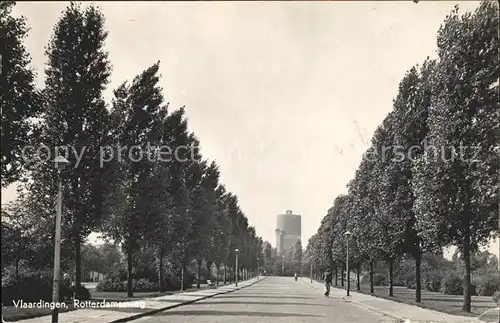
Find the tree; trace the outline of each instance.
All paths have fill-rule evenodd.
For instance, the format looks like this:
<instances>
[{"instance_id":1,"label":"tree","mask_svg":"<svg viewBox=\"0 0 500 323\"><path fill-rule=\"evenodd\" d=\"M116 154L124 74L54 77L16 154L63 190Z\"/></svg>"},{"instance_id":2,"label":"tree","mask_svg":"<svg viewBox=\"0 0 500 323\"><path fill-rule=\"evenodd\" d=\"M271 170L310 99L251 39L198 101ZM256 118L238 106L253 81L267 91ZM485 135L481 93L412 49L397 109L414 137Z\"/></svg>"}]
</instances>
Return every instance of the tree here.
<instances>
[{"instance_id":1,"label":"tree","mask_svg":"<svg viewBox=\"0 0 500 323\"><path fill-rule=\"evenodd\" d=\"M377 129L372 140L372 146L375 150L375 156L372 177L372 181L369 191L370 200L374 211L372 216L375 244L381 257L389 266L389 296L393 296L393 264L404 252L404 243L405 223L404 218L399 215L399 207L393 204L394 200L405 193L398 190L399 172L399 163L396 162L396 155L394 138L395 118L392 111Z\"/></svg>"},{"instance_id":2,"label":"tree","mask_svg":"<svg viewBox=\"0 0 500 323\"><path fill-rule=\"evenodd\" d=\"M93 272L102 273L105 269L102 263L102 256L100 252L99 248L90 244L84 244L82 247L82 272L87 274L89 271ZM87 277L84 273L84 279Z\"/></svg>"},{"instance_id":3,"label":"tree","mask_svg":"<svg viewBox=\"0 0 500 323\"><path fill-rule=\"evenodd\" d=\"M120 189L120 193L114 193L118 199L110 202L110 216L106 231L115 241L123 243L123 247L127 255L128 278L127 283L127 292L129 297L133 296L132 276L134 254L138 251L141 239L146 236L145 228L152 217L152 213L158 212L158 202L162 197L155 197L155 201L151 200L153 192L159 187L150 185L149 181L154 174L156 155L157 151L153 148L158 146L162 130L161 123L166 115L166 108L160 87L158 86L159 78L157 74L159 69L159 61L134 78L130 87L124 82L115 92L115 97L111 113L113 120L114 129L112 135L117 147L125 147L129 156L112 158L116 171L121 174L116 180L120 181L114 187ZM114 151L111 153L115 155L122 152Z\"/></svg>"},{"instance_id":4,"label":"tree","mask_svg":"<svg viewBox=\"0 0 500 323\"><path fill-rule=\"evenodd\" d=\"M35 126L32 118L37 117L41 111L41 103L38 91L35 87L33 70L29 67L30 57L23 42L29 32L25 17L15 18L10 14L16 2L3 0L0 4L0 28L3 32L0 37L1 48L0 53L0 61L1 65L0 78L2 89L0 96L2 120L1 129L1 165L2 175L1 186L4 187L20 179L26 170L23 155L25 146L31 143Z\"/></svg>"},{"instance_id":5,"label":"tree","mask_svg":"<svg viewBox=\"0 0 500 323\"><path fill-rule=\"evenodd\" d=\"M100 261L104 270L103 273L109 273L121 265L123 257L117 245L113 243L106 242L102 245L98 247L99 252L101 256Z\"/></svg>"},{"instance_id":6,"label":"tree","mask_svg":"<svg viewBox=\"0 0 500 323\"><path fill-rule=\"evenodd\" d=\"M448 16L438 32L438 46L439 62L434 85L435 91L432 102L433 109L430 111L428 140L431 146L439 148L439 151L428 152L417 164L418 173L413 192L417 196L416 209L420 234L431 240L446 244L456 245L463 256L465 268L463 311L471 312L471 276L470 255L482 244L486 243L492 232L498 229L498 175L500 161L495 149L498 145L498 119L500 118L498 106L498 84L492 86L500 75L498 56L498 4L484 1L473 14L466 14L460 17L458 13L458 7Z\"/></svg>"},{"instance_id":7,"label":"tree","mask_svg":"<svg viewBox=\"0 0 500 323\"><path fill-rule=\"evenodd\" d=\"M300 238L296 243L294 247L293 255L292 260L300 262L302 261L302 246Z\"/></svg>"},{"instance_id":8,"label":"tree","mask_svg":"<svg viewBox=\"0 0 500 323\"><path fill-rule=\"evenodd\" d=\"M2 207L2 265L9 265L13 266L17 274L21 263L26 267L36 270L44 270L52 268L54 239L54 229L55 223L49 218L42 215L34 205L34 201L22 195L14 201ZM74 257L70 257L74 252L71 240L62 240L61 247L61 269L65 271L72 269Z\"/></svg>"},{"instance_id":9,"label":"tree","mask_svg":"<svg viewBox=\"0 0 500 323\"><path fill-rule=\"evenodd\" d=\"M94 5L84 9L71 2L54 28L54 33L45 52L49 61L46 71L46 87L43 95L45 110L43 116L43 122L38 144L48 146L51 152L56 151L56 147L67 147L66 156L72 166L62 172L64 196L65 223L64 227L69 228L68 237L74 244L77 288L81 286L81 244L92 230L97 226L101 217L102 205L102 170L99 166L99 153L108 122L108 116L102 96L102 92L108 81L110 70L108 55L103 48L107 33L104 29L104 17ZM50 162L35 161L30 167L33 182L27 184L28 191L40 192L39 198L55 202L56 186L55 166ZM47 160L56 157L48 153Z\"/></svg>"},{"instance_id":10,"label":"tree","mask_svg":"<svg viewBox=\"0 0 500 323\"><path fill-rule=\"evenodd\" d=\"M223 202L226 191L225 187L223 185L219 185L216 192L216 210L215 217L216 215L215 224L214 234L212 248L210 252L212 260L213 259L217 269L217 277L216 281L217 285L219 284L220 268L221 265L227 257L229 252L229 234L228 229L230 228L230 224L229 220L225 211L225 206Z\"/></svg>"},{"instance_id":11,"label":"tree","mask_svg":"<svg viewBox=\"0 0 500 323\"><path fill-rule=\"evenodd\" d=\"M437 62L427 59L421 68L416 66L409 70L400 83L398 95L394 102L394 139L396 147L400 148L405 154L403 158L394 160L397 166L394 170L396 179L393 183L396 187L396 196L390 203L402 219L405 227L403 246L404 251L415 259L416 289L415 294L416 302L421 302L421 279L420 270L422 253L433 250L434 243L420 238L415 226L416 219L413 207L415 200L411 185L413 181L413 166L412 161L419 158L422 154L426 136L428 132L427 119L430 106L432 84Z\"/></svg>"},{"instance_id":12,"label":"tree","mask_svg":"<svg viewBox=\"0 0 500 323\"><path fill-rule=\"evenodd\" d=\"M264 270L270 273L274 272L273 271L274 260L273 253L272 248L273 250L271 243L267 241L266 240L263 244L263 256Z\"/></svg>"},{"instance_id":13,"label":"tree","mask_svg":"<svg viewBox=\"0 0 500 323\"><path fill-rule=\"evenodd\" d=\"M24 211L23 206L17 203L2 207L2 221L1 225L2 235L2 269L8 265L13 265L15 269L15 276L18 280L20 262L24 260L28 261L33 254L31 248L29 236L29 227L26 222L20 221L24 217L22 213Z\"/></svg>"},{"instance_id":14,"label":"tree","mask_svg":"<svg viewBox=\"0 0 500 323\"><path fill-rule=\"evenodd\" d=\"M357 171L354 179L348 184L348 190L351 197L351 220L353 224L351 232L356 239L360 254L365 256L365 259L369 262L370 286L370 292L374 294L374 286L373 281L374 273L374 269L376 262L381 256L381 251L374 236L378 234L377 227L372 225L375 214L375 210L373 206L375 202L375 196L371 188L375 162L367 156L371 152L371 148L365 154Z\"/></svg>"},{"instance_id":15,"label":"tree","mask_svg":"<svg viewBox=\"0 0 500 323\"><path fill-rule=\"evenodd\" d=\"M186 160L191 158L190 153L194 147L189 147L189 134L187 128L187 122L184 107L181 108L169 114L162 124L163 137L163 141L169 143L168 148L169 146L175 155L168 162L169 190L173 205L173 211L171 221L171 231L168 231L166 245L167 245L166 252L171 254L171 259L180 270L180 276L183 276L186 267L188 262L188 256L189 238L192 232L193 222L189 212L189 208L190 198L185 178L186 169L187 165ZM181 277L181 289L184 289L184 277Z\"/></svg>"},{"instance_id":16,"label":"tree","mask_svg":"<svg viewBox=\"0 0 500 323\"><path fill-rule=\"evenodd\" d=\"M215 235L216 223L216 190L218 185L219 175L219 171L217 165L213 162L207 167L205 162L201 163L194 161L193 167L196 167L196 170L192 169L190 174L196 174L200 170L199 178L193 178L189 186L195 188L192 201L193 201L192 207L194 216L193 233L196 237L193 236L193 248L196 252L195 256L198 266L198 271L197 288L200 288L200 281L201 267L203 259L207 260L207 264L211 265L213 261L210 256L209 253L213 245L213 239Z\"/></svg>"}]
</instances>

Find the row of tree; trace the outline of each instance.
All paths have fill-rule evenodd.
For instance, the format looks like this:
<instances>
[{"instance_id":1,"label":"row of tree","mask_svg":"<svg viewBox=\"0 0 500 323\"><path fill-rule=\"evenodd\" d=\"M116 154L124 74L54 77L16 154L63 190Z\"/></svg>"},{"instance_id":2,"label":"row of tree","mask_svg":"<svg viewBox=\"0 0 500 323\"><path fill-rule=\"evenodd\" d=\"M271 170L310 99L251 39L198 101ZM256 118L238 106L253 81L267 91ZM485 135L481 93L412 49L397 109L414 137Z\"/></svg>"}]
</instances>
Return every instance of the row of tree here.
<instances>
[{"instance_id":1,"label":"row of tree","mask_svg":"<svg viewBox=\"0 0 500 323\"><path fill-rule=\"evenodd\" d=\"M159 276L163 275L164 258L177 262L183 270L191 260L219 267L223 262L232 268L235 261L235 250L239 248L239 260L242 268L255 269L262 249L262 242L239 206L237 196L227 190L220 181L218 165L203 158L199 150L199 140L189 130L184 108L171 110L165 101L159 83L159 62L152 65L129 82L124 82L115 90L110 109L102 97L112 71L105 47L107 32L104 27L105 17L94 4L84 8L74 2L68 6L53 29L53 35L46 49L45 87L41 90L36 87L28 53L23 43L28 31L26 19L12 17L13 2L1 2L0 7L0 24L6 33L2 35L2 71L1 78L2 130L2 188L14 182L21 182L18 200L9 209L2 209L2 243L4 230L13 239L2 245L2 257L16 265L23 259L38 267L51 266L58 173L52 162L57 147L69 147L69 153L65 155L71 165L61 172L63 191L63 261L72 258L76 267L76 286L81 286L81 247L91 232L98 231L122 245L127 256L128 276L128 293L132 296L132 276L135 256L144 245L155 249L159 260ZM153 147L162 146L176 151L168 159ZM36 151L44 144L50 149ZM27 145L35 146L33 150L23 149ZM120 159L118 148L125 149ZM113 151L102 147L117 147Z\"/></svg>"},{"instance_id":2,"label":"row of tree","mask_svg":"<svg viewBox=\"0 0 500 323\"><path fill-rule=\"evenodd\" d=\"M474 12L459 15L458 6L446 17L437 34L438 59L426 59L422 66L411 67L402 80L392 110L375 131L370 147L364 156L354 178L348 185L348 193L337 197L317 232L309 241L306 251L307 259L314 267L322 270L326 267L344 267L346 263L346 247L349 240L350 268L357 268L363 263L371 264L372 281L374 261L385 261L389 267L389 295L393 294L392 283L393 263L405 254L413 257L416 265L416 301L421 302L420 268L422 253L440 251L444 246L457 245L464 264L464 291L463 310L469 312L471 308L471 254L498 233L499 225L499 124L500 116L498 79L500 75L499 48L499 10L497 2L485 1ZM353 236L344 235L349 230ZM398 154L397 148L406 155Z\"/></svg>"},{"instance_id":3,"label":"row of tree","mask_svg":"<svg viewBox=\"0 0 500 323\"><path fill-rule=\"evenodd\" d=\"M303 264L303 250L301 240L297 240L297 241L293 248L285 251L284 254L280 254L277 249L272 247L271 243L267 241L263 243L263 259L261 263L262 268L266 273L267 275L286 276L290 276L296 273L298 275L304 272L308 272L307 264Z\"/></svg>"}]
</instances>

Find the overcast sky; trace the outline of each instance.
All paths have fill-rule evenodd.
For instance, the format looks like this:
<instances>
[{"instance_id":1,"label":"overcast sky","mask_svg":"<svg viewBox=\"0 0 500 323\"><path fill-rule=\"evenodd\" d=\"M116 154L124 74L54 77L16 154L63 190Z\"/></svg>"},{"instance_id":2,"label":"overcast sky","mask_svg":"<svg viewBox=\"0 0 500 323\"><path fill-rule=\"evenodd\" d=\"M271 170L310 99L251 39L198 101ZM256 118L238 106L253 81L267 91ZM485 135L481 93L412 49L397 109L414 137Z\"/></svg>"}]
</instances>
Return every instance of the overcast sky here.
<instances>
[{"instance_id":1,"label":"overcast sky","mask_svg":"<svg viewBox=\"0 0 500 323\"><path fill-rule=\"evenodd\" d=\"M166 98L174 109L185 104L190 128L200 139L204 156L216 161L221 169L223 183L239 197L241 207L259 235L275 244L276 215L290 209L302 216L302 233L304 245L317 230L321 220L337 195L345 192L347 182L352 178L374 130L391 109L399 81L407 70L429 56L435 56L437 30L444 19L457 2L463 10L473 10L480 2L425 1L415 4L411 1L350 2L170 2L118 2L98 3L107 19L106 27L109 31L107 46L113 66L112 82L105 98L110 102L111 90L124 80L129 80L156 61L161 60L162 84ZM44 49L66 2L19 2L13 13L24 15L32 28L27 43L41 87L43 83ZM2 191L2 203L13 199L16 191L11 187Z\"/></svg>"}]
</instances>

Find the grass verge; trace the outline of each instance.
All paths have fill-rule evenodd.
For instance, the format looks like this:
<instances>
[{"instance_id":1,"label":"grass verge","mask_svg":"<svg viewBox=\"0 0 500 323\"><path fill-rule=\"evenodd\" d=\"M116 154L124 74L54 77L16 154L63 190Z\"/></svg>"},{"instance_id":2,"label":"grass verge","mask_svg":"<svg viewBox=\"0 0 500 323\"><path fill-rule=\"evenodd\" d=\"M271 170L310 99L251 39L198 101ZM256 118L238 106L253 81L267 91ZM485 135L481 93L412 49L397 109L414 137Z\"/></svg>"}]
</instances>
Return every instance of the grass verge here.
<instances>
[{"instance_id":1,"label":"grass verge","mask_svg":"<svg viewBox=\"0 0 500 323\"><path fill-rule=\"evenodd\" d=\"M472 296L472 304L470 313L462 311L463 295L446 295L441 293L422 290L421 295L421 303L417 303L415 300L415 290L404 287L394 286L392 297L388 295L388 286L374 286L374 294L371 294L369 285L362 284L358 291L355 283L351 283L351 291L358 292L401 303L403 303L441 312L453 315L476 317L493 308L498 307L493 301L491 297L485 296ZM333 285L332 287L346 289L339 284L338 286Z\"/></svg>"}]
</instances>

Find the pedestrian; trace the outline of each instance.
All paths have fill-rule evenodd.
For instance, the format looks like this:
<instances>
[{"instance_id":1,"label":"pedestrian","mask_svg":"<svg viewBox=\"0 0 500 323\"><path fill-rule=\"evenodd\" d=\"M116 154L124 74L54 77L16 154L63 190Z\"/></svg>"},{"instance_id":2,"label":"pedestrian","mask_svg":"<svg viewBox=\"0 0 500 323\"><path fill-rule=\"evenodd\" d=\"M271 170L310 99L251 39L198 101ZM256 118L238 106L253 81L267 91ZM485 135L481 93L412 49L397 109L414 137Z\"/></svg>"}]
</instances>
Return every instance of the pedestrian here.
<instances>
[{"instance_id":1,"label":"pedestrian","mask_svg":"<svg viewBox=\"0 0 500 323\"><path fill-rule=\"evenodd\" d=\"M331 269L327 269L324 274L324 277L323 277L325 285L325 291L324 295L325 297L329 297L331 284L332 284L332 274L330 270Z\"/></svg>"},{"instance_id":2,"label":"pedestrian","mask_svg":"<svg viewBox=\"0 0 500 323\"><path fill-rule=\"evenodd\" d=\"M64 273L63 276L62 282L63 288L61 289L62 293L63 301L65 301L67 299L71 300L72 296L72 284L70 275L68 273Z\"/></svg>"}]
</instances>

